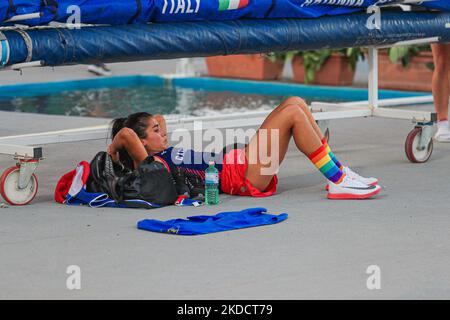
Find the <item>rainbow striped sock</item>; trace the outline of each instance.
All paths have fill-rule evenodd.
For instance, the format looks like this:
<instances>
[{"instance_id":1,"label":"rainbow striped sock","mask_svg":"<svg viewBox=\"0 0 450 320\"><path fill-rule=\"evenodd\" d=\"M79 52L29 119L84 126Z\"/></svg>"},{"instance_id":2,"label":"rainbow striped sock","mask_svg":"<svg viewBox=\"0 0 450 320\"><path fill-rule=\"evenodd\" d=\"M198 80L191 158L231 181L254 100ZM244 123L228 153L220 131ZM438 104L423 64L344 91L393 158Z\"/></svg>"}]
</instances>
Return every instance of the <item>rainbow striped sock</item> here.
<instances>
[{"instance_id":1,"label":"rainbow striped sock","mask_svg":"<svg viewBox=\"0 0 450 320\"><path fill-rule=\"evenodd\" d=\"M329 154L327 150L327 144L324 144L317 150L308 156L308 157L313 163L322 173L328 180L336 184L341 183L345 176L345 175L332 159Z\"/></svg>"},{"instance_id":2,"label":"rainbow striped sock","mask_svg":"<svg viewBox=\"0 0 450 320\"><path fill-rule=\"evenodd\" d=\"M332 153L331 149L328 144L326 138L323 138L322 140L322 144L326 146L326 149L330 157L336 165L342 171L344 167L343 166L337 159L333 152Z\"/></svg>"}]
</instances>

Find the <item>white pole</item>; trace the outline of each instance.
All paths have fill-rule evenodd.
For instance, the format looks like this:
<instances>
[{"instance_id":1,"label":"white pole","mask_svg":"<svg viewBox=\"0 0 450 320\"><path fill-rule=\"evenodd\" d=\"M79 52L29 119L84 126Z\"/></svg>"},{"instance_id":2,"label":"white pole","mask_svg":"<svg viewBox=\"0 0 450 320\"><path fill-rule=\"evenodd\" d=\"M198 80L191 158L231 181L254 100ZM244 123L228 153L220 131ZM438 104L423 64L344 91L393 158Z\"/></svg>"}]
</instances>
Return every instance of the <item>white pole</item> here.
<instances>
[{"instance_id":1,"label":"white pole","mask_svg":"<svg viewBox=\"0 0 450 320\"><path fill-rule=\"evenodd\" d=\"M40 12L36 13L26 14L13 16L13 17L5 21L6 22L12 22L28 20L32 19L39 18L41 17L41 13Z\"/></svg>"},{"instance_id":2,"label":"white pole","mask_svg":"<svg viewBox=\"0 0 450 320\"><path fill-rule=\"evenodd\" d=\"M440 41L440 37L428 37L430 38L425 38L410 40L400 41L396 43L388 45L385 45L377 46L377 49L384 49L399 46L407 46L424 44L428 44L438 42Z\"/></svg>"},{"instance_id":3,"label":"white pole","mask_svg":"<svg viewBox=\"0 0 450 320\"><path fill-rule=\"evenodd\" d=\"M369 95L368 100L369 98L369 107L372 109L377 109L378 107L379 94L378 87L378 49L375 47L369 47L369 54L368 58L369 68L368 91Z\"/></svg>"},{"instance_id":4,"label":"white pole","mask_svg":"<svg viewBox=\"0 0 450 320\"><path fill-rule=\"evenodd\" d=\"M14 64L0 69L0 71L14 70L17 71L26 68L41 67L44 65L44 61L40 60L36 61L29 62Z\"/></svg>"}]
</instances>

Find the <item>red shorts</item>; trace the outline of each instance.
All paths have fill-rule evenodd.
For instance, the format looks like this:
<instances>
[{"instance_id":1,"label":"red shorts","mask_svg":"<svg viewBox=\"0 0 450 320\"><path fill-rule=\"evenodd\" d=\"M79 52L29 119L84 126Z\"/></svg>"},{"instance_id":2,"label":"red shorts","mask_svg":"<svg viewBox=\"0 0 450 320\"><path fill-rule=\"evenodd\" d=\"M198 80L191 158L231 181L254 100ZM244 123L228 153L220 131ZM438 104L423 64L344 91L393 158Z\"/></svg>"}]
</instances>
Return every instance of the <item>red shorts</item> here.
<instances>
[{"instance_id":1,"label":"red shorts","mask_svg":"<svg viewBox=\"0 0 450 320\"><path fill-rule=\"evenodd\" d=\"M275 174L267 187L263 192L254 187L249 180L244 177L248 166L248 161L245 154L245 149L234 149L224 155L221 177L221 190L225 193L232 195L259 197L267 197L272 195L276 192L278 180L277 176Z\"/></svg>"}]
</instances>

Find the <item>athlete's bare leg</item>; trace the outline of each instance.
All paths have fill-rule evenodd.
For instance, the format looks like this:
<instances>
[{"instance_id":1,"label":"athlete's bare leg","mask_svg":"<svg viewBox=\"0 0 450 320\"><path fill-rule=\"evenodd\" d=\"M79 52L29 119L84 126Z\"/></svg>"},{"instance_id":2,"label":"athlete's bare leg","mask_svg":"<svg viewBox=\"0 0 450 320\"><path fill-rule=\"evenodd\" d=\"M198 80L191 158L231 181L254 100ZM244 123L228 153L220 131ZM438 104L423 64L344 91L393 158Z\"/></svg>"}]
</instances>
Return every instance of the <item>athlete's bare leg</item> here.
<instances>
[{"instance_id":1,"label":"athlete's bare leg","mask_svg":"<svg viewBox=\"0 0 450 320\"><path fill-rule=\"evenodd\" d=\"M263 174L264 169L276 166L276 171L284 159L291 139L293 136L297 148L306 155L311 154L322 146L322 140L324 136L314 119L306 103L301 98L293 97L286 100L269 114L256 134L251 140L249 144L246 148L246 155L249 162L248 168L246 172L246 178L257 188L262 191L266 189L272 179L275 172L271 174ZM277 163L263 163L267 161L262 161L261 155L265 155ZM278 136L276 140L272 142L271 135L278 131Z\"/></svg>"}]
</instances>

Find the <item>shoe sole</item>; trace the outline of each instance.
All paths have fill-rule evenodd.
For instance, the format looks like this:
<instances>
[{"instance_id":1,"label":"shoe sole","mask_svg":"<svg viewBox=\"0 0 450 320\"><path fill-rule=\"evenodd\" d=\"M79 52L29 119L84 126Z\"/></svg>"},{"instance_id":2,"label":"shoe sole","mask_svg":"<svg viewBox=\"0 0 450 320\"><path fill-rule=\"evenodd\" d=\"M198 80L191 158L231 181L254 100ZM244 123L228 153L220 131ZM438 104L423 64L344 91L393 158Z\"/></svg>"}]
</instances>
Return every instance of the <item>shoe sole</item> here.
<instances>
[{"instance_id":1,"label":"shoe sole","mask_svg":"<svg viewBox=\"0 0 450 320\"><path fill-rule=\"evenodd\" d=\"M379 181L377 180L376 182L369 184L369 186L373 186L377 185ZM327 183L325 189L327 191L329 191L329 186Z\"/></svg>"},{"instance_id":2,"label":"shoe sole","mask_svg":"<svg viewBox=\"0 0 450 320\"><path fill-rule=\"evenodd\" d=\"M101 76L108 77L113 75L111 74L105 74L100 72L90 71L89 72L97 76Z\"/></svg>"},{"instance_id":3,"label":"shoe sole","mask_svg":"<svg viewBox=\"0 0 450 320\"><path fill-rule=\"evenodd\" d=\"M378 194L381 190L381 188L379 188L371 193L362 195L348 194L332 194L328 193L327 198L333 200L358 200L367 199L372 197Z\"/></svg>"}]
</instances>

